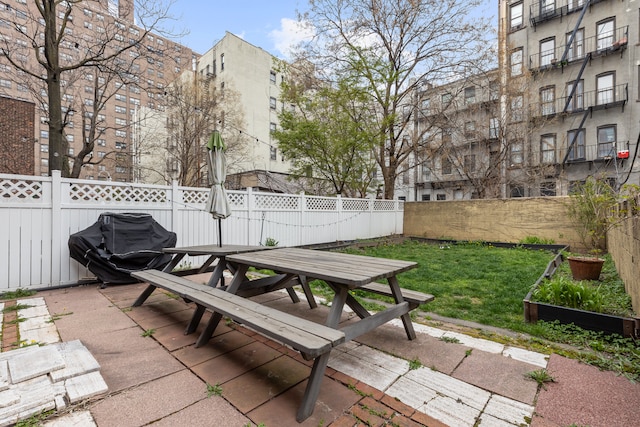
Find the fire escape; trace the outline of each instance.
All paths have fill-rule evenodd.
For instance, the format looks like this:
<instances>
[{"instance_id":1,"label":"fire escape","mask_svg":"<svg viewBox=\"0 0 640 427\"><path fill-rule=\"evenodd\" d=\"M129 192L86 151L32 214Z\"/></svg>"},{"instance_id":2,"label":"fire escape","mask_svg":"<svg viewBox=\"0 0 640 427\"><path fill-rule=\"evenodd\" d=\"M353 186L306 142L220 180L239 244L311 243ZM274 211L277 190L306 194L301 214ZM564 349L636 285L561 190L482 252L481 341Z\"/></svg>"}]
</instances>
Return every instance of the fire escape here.
<instances>
[{"instance_id":1,"label":"fire escape","mask_svg":"<svg viewBox=\"0 0 640 427\"><path fill-rule=\"evenodd\" d=\"M551 53L547 52L530 56L530 68L535 72L550 69L559 69L564 73L566 67L574 66L580 64L580 68L570 87L570 91L562 101L561 117L582 113L582 118L576 132L573 132L561 164L562 168L568 163L586 159L584 146L581 150L576 144L579 138L579 134L588 118L593 117L593 111L621 107L623 112L628 98L628 83L602 88L589 92L584 92L582 88L582 77L586 68L594 58L618 53L622 56L627 48L628 40L628 27L619 28L607 33L584 39L584 33L579 33L586 11L595 4L607 0L569 0L567 5L556 7L556 1L541 0L531 5L530 22L534 28L544 22L556 19L562 19L571 14L580 14L565 46L560 47ZM603 153L598 149L598 157L607 160L627 159L628 155L628 141L625 147L616 148L617 142L613 142L609 153Z\"/></svg>"}]
</instances>

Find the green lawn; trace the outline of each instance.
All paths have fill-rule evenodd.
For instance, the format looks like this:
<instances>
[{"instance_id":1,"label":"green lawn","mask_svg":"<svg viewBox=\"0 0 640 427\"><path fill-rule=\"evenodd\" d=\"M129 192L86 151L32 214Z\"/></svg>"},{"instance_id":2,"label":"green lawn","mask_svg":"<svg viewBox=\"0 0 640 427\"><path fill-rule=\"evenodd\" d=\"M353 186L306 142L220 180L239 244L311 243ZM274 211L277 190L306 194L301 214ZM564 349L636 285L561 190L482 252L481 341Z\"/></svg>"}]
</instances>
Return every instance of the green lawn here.
<instances>
[{"instance_id":1,"label":"green lawn","mask_svg":"<svg viewBox=\"0 0 640 427\"><path fill-rule=\"evenodd\" d=\"M348 249L344 252L371 256L414 261L418 263L420 267L398 275L399 286L435 295L434 301L420 308L424 311L452 318L465 320L528 334L531 338L520 338L517 344L543 352L554 352L576 358L604 369L612 370L635 380L640 380L640 347L633 339L583 330L572 325L541 321L535 324L529 324L524 321L523 300L555 254L549 251L514 248L498 248L477 243L455 244L433 244L408 240L401 244L384 244L363 249ZM313 281L314 292L319 292L330 298L332 294L323 282ZM602 276L617 275L609 256ZM495 339L508 341L512 339L481 331L478 334ZM556 343L571 344L575 350L556 345ZM372 294L366 294L366 299L383 298ZM616 300L618 296L607 295L607 300ZM624 298L615 303L626 304Z\"/></svg>"},{"instance_id":2,"label":"green lawn","mask_svg":"<svg viewBox=\"0 0 640 427\"><path fill-rule=\"evenodd\" d=\"M463 244L437 245L413 241L408 241L399 245L384 245L359 250L350 249L346 252L418 262L419 268L398 275L398 279L402 287L435 295L435 300L421 309L448 317L472 321L488 325L520 331L527 329L524 322L523 307L522 301L554 255L552 252L519 248L505 249L473 243Z\"/></svg>"}]
</instances>

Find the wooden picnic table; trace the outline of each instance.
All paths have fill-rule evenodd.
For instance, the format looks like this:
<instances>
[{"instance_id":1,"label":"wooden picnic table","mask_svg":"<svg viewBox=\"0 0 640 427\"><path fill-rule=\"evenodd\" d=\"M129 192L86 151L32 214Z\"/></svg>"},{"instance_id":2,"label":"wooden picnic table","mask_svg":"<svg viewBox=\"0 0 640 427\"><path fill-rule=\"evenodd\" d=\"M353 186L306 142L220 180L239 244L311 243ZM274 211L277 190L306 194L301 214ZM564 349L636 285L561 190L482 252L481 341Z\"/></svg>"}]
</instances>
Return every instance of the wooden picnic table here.
<instances>
[{"instance_id":1,"label":"wooden picnic table","mask_svg":"<svg viewBox=\"0 0 640 427\"><path fill-rule=\"evenodd\" d=\"M209 308L213 313L196 342L196 348L206 344L212 336L223 315L249 326L269 337L288 344L302 353L304 358L315 360L296 418L300 422L308 418L313 411L332 348L367 332L397 317L401 317L407 337L411 340L416 338L409 312L420 304L431 301L434 296L400 289L396 275L417 267L417 263L413 262L296 248L276 248L271 250L237 253L224 255L234 274L233 279L224 289L201 286L177 276L152 270L134 273L134 277L147 281L152 292L155 287L162 287L196 303L197 307L185 333L194 332L205 310ZM315 325L305 320L241 297L255 295L284 287L294 279L298 279L306 293L310 291L308 279L320 279L326 282L335 293L325 325ZM349 292L356 289L361 289L392 296L396 302L382 311L371 315ZM250 267L272 270L277 273L275 277L247 281L247 273ZM351 307L361 320L338 327L345 304ZM385 279L386 285L373 282ZM146 289L133 306L146 294ZM196 250L189 253L203 255Z\"/></svg>"}]
</instances>

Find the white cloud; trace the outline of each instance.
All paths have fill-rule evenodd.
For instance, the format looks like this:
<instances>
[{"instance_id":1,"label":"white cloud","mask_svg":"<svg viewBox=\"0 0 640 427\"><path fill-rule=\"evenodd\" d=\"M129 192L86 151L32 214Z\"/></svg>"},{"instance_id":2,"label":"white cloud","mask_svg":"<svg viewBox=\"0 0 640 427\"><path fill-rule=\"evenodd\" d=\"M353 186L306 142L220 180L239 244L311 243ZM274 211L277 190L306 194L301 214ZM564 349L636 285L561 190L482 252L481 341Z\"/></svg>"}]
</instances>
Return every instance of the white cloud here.
<instances>
[{"instance_id":1,"label":"white cloud","mask_svg":"<svg viewBox=\"0 0 640 427\"><path fill-rule=\"evenodd\" d=\"M288 18L282 18L280 23L282 28L270 31L269 37L274 43L275 48L285 57L289 57L293 47L302 41L311 39L313 36L313 31L310 27L306 26L295 20Z\"/></svg>"}]
</instances>

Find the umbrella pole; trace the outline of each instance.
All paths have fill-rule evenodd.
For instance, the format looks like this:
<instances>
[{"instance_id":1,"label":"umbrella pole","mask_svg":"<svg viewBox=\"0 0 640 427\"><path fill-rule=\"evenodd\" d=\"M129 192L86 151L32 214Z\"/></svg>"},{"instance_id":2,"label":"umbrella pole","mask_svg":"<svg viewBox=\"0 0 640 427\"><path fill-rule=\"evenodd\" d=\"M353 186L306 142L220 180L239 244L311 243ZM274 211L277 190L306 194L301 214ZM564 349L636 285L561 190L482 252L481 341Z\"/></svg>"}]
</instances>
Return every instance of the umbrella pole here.
<instances>
[{"instance_id":1,"label":"umbrella pole","mask_svg":"<svg viewBox=\"0 0 640 427\"><path fill-rule=\"evenodd\" d=\"M222 219L218 218L218 233L219 247L222 247L222 242L221 225L221 220Z\"/></svg>"}]
</instances>

